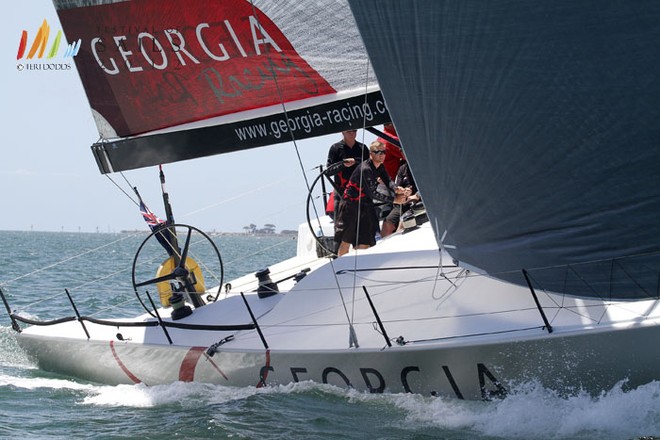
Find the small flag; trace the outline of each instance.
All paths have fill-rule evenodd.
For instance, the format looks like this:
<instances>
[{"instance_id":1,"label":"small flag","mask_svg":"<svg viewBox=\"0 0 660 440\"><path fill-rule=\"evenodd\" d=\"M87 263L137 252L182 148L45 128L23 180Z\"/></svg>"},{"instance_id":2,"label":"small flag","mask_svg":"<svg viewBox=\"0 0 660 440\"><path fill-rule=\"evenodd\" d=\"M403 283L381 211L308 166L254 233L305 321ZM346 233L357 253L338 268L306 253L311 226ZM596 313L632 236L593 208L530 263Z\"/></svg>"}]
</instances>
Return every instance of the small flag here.
<instances>
[{"instance_id":1,"label":"small flag","mask_svg":"<svg viewBox=\"0 0 660 440\"><path fill-rule=\"evenodd\" d=\"M175 250L173 244L176 242L174 238L172 229L166 229L167 222L159 218L152 212L149 209L140 198L140 212L151 231L155 233L156 238L171 257L173 255Z\"/></svg>"},{"instance_id":2,"label":"small flag","mask_svg":"<svg viewBox=\"0 0 660 440\"><path fill-rule=\"evenodd\" d=\"M141 199L139 208L142 215L145 221L152 231L153 231L160 225L165 223L165 221L159 218L153 213L147 207Z\"/></svg>"}]
</instances>

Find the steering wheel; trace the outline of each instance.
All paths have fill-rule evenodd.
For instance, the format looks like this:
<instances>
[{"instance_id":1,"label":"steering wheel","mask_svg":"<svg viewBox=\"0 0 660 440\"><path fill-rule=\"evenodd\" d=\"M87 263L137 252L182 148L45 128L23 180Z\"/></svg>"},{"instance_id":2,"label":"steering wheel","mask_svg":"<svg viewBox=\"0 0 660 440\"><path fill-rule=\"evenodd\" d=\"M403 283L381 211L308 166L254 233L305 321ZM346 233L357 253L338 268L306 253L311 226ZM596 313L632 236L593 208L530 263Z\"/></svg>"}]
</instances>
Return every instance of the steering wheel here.
<instances>
[{"instance_id":1,"label":"steering wheel","mask_svg":"<svg viewBox=\"0 0 660 440\"><path fill-rule=\"evenodd\" d=\"M139 301L146 311L155 317L150 308L146 306L139 293L138 288L151 285L155 285L160 297L161 304L165 307L170 306L169 299L173 293L181 293L197 308L206 304L201 296L208 291L205 286L203 268L208 277L213 276L218 285L217 292L209 292L206 301L215 301L219 296L224 277L224 269L221 255L216 245L208 235L196 227L184 224L163 224L152 232L142 243L138 249L134 258L132 268L132 282L135 293ZM162 261L156 271L156 276L150 279L146 273L148 267L153 268L155 261ZM179 237L185 237L185 242L182 249L179 245ZM210 264L199 264L203 260ZM158 257L163 256L164 260Z\"/></svg>"},{"instance_id":2,"label":"steering wheel","mask_svg":"<svg viewBox=\"0 0 660 440\"><path fill-rule=\"evenodd\" d=\"M307 223L310 230L318 245L323 251L325 255L335 255L335 249L329 249L325 246L329 240L324 240L324 238L334 238L324 236L321 228L320 235L318 237L312 223L312 219L310 211L310 205L314 206L314 211L315 217L319 217L317 210L313 203L314 196L312 195L317 184L324 178L328 181L335 191L339 191L339 189L332 178L330 177L337 173L343 166L343 162L339 161L331 165L317 176L310 186L306 204L306 213ZM325 205L323 208L323 213L325 213Z\"/></svg>"}]
</instances>

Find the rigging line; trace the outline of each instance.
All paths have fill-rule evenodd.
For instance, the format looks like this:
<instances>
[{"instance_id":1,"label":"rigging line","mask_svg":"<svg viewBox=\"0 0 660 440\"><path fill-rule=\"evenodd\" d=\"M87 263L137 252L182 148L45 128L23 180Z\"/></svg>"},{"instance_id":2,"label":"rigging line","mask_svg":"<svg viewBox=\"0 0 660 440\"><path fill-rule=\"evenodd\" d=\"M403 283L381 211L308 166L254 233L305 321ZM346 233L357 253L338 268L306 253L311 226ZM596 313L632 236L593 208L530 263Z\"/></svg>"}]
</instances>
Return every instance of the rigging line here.
<instances>
[{"instance_id":1,"label":"rigging line","mask_svg":"<svg viewBox=\"0 0 660 440\"><path fill-rule=\"evenodd\" d=\"M78 254L64 259L41 268L25 274L19 276L10 280L0 283L0 287L35 274L42 272L46 270L75 259L94 252L133 237L134 235L131 234L123 237L117 240L111 242L83 252Z\"/></svg>"},{"instance_id":2,"label":"rigging line","mask_svg":"<svg viewBox=\"0 0 660 440\"><path fill-rule=\"evenodd\" d=\"M68 290L74 291L86 286L102 281L119 274L123 272L131 271L132 267L130 265L109 274L87 281L77 286L72 287ZM152 263L158 259L157 255L151 259L144 262L140 265L144 265ZM141 234L130 234L129 238L139 237L137 236Z\"/></svg>"},{"instance_id":3,"label":"rigging line","mask_svg":"<svg viewBox=\"0 0 660 440\"><path fill-rule=\"evenodd\" d=\"M30 303L29 304L21 305L21 306L16 309L18 310L23 310L25 311L35 306L44 302L49 301L53 299L66 294L63 290L62 292L56 293L49 296ZM129 301L134 301L134 300L133 296L127 300L117 305L121 305ZM111 306L110 308L115 307L117 306ZM99 312L94 312L97 313Z\"/></svg>"},{"instance_id":4,"label":"rigging line","mask_svg":"<svg viewBox=\"0 0 660 440\"><path fill-rule=\"evenodd\" d=\"M120 174L128 186L130 188L135 190L135 186L129 182L124 173L120 171ZM138 206L140 206L139 205L138 201L133 200L132 197L130 197L133 202Z\"/></svg>"},{"instance_id":5,"label":"rigging line","mask_svg":"<svg viewBox=\"0 0 660 440\"><path fill-rule=\"evenodd\" d=\"M491 312L469 313L454 315L420 317L409 317L394 319L390 319L383 322L390 323L409 323L413 322L417 323L452 320L472 318L486 316L514 314L524 312L531 312L536 310L536 307L526 307L524 308L511 309ZM293 328L308 327L317 327L321 325L317 323L307 324L301 324L289 323L295 320L294 318L265 325L262 327L289 327ZM322 326L339 326L344 324L337 322L324 322ZM374 322L366 318L359 324L371 324ZM332 308L330 307L317 311L317 313L322 313Z\"/></svg>"},{"instance_id":6,"label":"rigging line","mask_svg":"<svg viewBox=\"0 0 660 440\"><path fill-rule=\"evenodd\" d=\"M590 316L575 310L576 306L566 305L565 306L564 301L566 297L565 293L561 295L562 301L560 305L553 296L548 293L541 283L534 279L532 275L529 273L530 278L538 285L546 296L547 299L553 303L556 307L544 307L545 309L550 308L558 309L551 321L552 323L558 315L559 310L565 310L570 313L590 320L598 324L600 324L610 308L617 307L616 301L610 299L598 298L603 304L586 305L580 306L587 308L595 308L602 307L603 309L598 320ZM635 312L638 316L642 317L644 316Z\"/></svg>"},{"instance_id":7,"label":"rigging line","mask_svg":"<svg viewBox=\"0 0 660 440\"><path fill-rule=\"evenodd\" d=\"M357 251L358 243L357 243L360 231L360 216L362 207L360 202L360 198L358 195L357 224L355 241L353 244L355 250L353 258L353 281L351 291L351 312L349 316L342 289L338 280L338 276L333 264L331 263L333 274L338 291L347 316L348 322L351 329L353 328L355 313L356 290L357 280L357 263L358 253ZM368 58L367 58L365 66L366 70L365 79L365 103L366 105L369 79L369 66L370 62ZM360 192L362 191L363 179L363 169L361 168L362 160L358 165L360 172ZM363 114L362 128L366 127L366 114ZM365 134L363 130L362 137L362 143L364 146Z\"/></svg>"},{"instance_id":8,"label":"rigging line","mask_svg":"<svg viewBox=\"0 0 660 440\"><path fill-rule=\"evenodd\" d=\"M270 47L266 47L266 55L270 63L274 81L284 116L288 121L288 116L281 89L275 73L275 67L270 55ZM290 130L289 132L298 158L299 164L303 173L303 176L308 192L310 191L310 184L304 171L304 167L294 133ZM342 291L335 273L335 282L336 282L341 299L345 310L348 322L352 329L353 316L349 317ZM366 66L365 85L365 104L367 101L367 95L369 79L369 68L370 62L367 57L365 68ZM250 0L254 15L260 28L259 18L256 12L253 0ZM354 305L355 301L355 283L354 281L352 298L353 306L351 315L354 315L355 309ZM314 212L317 218L319 219L317 208L313 203ZM363 129L366 125L366 113L363 116ZM334 268L333 259L330 263L333 269L333 274L335 272ZM318 219L319 228L321 228L320 220ZM358 218L360 208L358 204ZM362 175L359 177L362 183ZM357 232L359 233L359 222Z\"/></svg>"},{"instance_id":9,"label":"rigging line","mask_svg":"<svg viewBox=\"0 0 660 440\"><path fill-rule=\"evenodd\" d=\"M439 240L437 235L439 230L438 226L437 217L435 219L435 230L436 244L440 243L438 249L439 262L435 280L433 287L431 291L431 297L435 299L440 300L444 298L448 293L450 289L446 289L444 293L437 298L436 299L435 295L438 277L442 277L447 280L456 288L455 284L451 282L444 272L444 263L443 259L444 257L443 253L444 249L444 241L447 234L447 230L445 230L442 236Z\"/></svg>"},{"instance_id":10,"label":"rigging line","mask_svg":"<svg viewBox=\"0 0 660 440\"><path fill-rule=\"evenodd\" d=\"M279 83L275 74L275 67L270 55L270 47L266 46L266 56L271 66L271 70L278 95L285 119L288 121L288 115L280 87ZM290 135L296 152L308 193L310 192L310 185L305 172L305 168L302 161L293 131L289 130ZM351 321L336 274L334 275L336 284L343 304L347 320L352 327ZM256 13L256 9L254 5L254 0L249 0L253 11L253 15L257 21L258 26L261 28L259 21L259 17ZM315 204L313 204L314 212L318 221L319 230L322 230L322 228L319 215ZM330 263L334 274L335 272L333 260L331 258Z\"/></svg>"},{"instance_id":11,"label":"rigging line","mask_svg":"<svg viewBox=\"0 0 660 440\"><path fill-rule=\"evenodd\" d=\"M554 297L549 294L543 285L539 281L535 279L533 275L528 273L528 275L533 282L538 286L545 295L547 299L557 306L557 307L564 308L564 301L566 297L566 294L564 293L561 295L562 301L561 305L556 301ZM605 302L604 299L603 302ZM565 288L564 291L565 293Z\"/></svg>"},{"instance_id":12,"label":"rigging line","mask_svg":"<svg viewBox=\"0 0 660 440\"><path fill-rule=\"evenodd\" d=\"M358 275L360 280L372 282L374 286L381 286L385 287L389 286L412 285L435 282L435 276L429 276L408 281L396 280L397 279L389 280L381 278L373 278L365 276ZM372 294L372 296L376 296L379 294Z\"/></svg>"},{"instance_id":13,"label":"rigging line","mask_svg":"<svg viewBox=\"0 0 660 440\"><path fill-rule=\"evenodd\" d=\"M406 271L422 269L422 270L431 269L436 269L437 265L421 265L399 266L368 267L357 269L352 270L344 269L337 272L337 274L345 274L349 272L371 272L380 271L378 272L389 271L391 272L396 271ZM452 269L451 274L457 278L465 275L468 270L461 268L457 266L452 265L443 267L451 267ZM474 276L479 276L481 275L475 274Z\"/></svg>"},{"instance_id":14,"label":"rigging line","mask_svg":"<svg viewBox=\"0 0 660 440\"><path fill-rule=\"evenodd\" d=\"M434 338L413 340L406 341L406 343L418 343L438 341L451 340L466 338L483 336L504 334L509 333L520 332L538 329L542 329L542 326L537 326L531 327L512 329L489 332L485 332L465 334L450 336L446 336Z\"/></svg>"},{"instance_id":15,"label":"rigging line","mask_svg":"<svg viewBox=\"0 0 660 440\"><path fill-rule=\"evenodd\" d=\"M554 297L548 294L548 293L541 283L534 279L532 275L528 273L530 277L541 289L545 294L547 299L551 301L556 307L558 309L551 321L552 323L556 318L560 310L565 310L578 316L591 320L597 324L600 324L603 318L607 313L608 309L613 305L609 299L609 301L601 298L602 304L595 305L598 307L604 307L599 319L595 319L589 316L574 310L574 306L568 306L564 305L564 301L566 297L565 293L561 294L562 303L558 304ZM588 308L591 306L585 306Z\"/></svg>"},{"instance_id":16,"label":"rigging line","mask_svg":"<svg viewBox=\"0 0 660 440\"><path fill-rule=\"evenodd\" d=\"M271 50L270 46L265 46L265 53L270 65L273 79L285 119L285 120L289 121L288 114L278 79L276 73L276 67L271 57ZM300 153L295 135L293 131L289 129L289 134L294 147L298 161L308 193L311 191L310 185ZM317 209L316 204L312 204L313 210L318 222L319 230L322 230L319 213ZM256 9L253 0L250 0L251 7L258 26L261 28L259 21L259 17L256 13Z\"/></svg>"},{"instance_id":17,"label":"rigging line","mask_svg":"<svg viewBox=\"0 0 660 440\"><path fill-rule=\"evenodd\" d=\"M85 316L93 316L121 307L125 305L130 302L131 303L135 302L135 298L133 294L131 294L129 298L119 303L100 309L92 313L89 313Z\"/></svg>"},{"instance_id":18,"label":"rigging line","mask_svg":"<svg viewBox=\"0 0 660 440\"><path fill-rule=\"evenodd\" d=\"M231 197L226 199L206 206L179 216L180 218L184 218L224 204L244 197L248 195L262 190L279 184L289 179L280 179L280 180L266 184L256 188L251 189L240 194L234 195Z\"/></svg>"},{"instance_id":19,"label":"rigging line","mask_svg":"<svg viewBox=\"0 0 660 440\"><path fill-rule=\"evenodd\" d=\"M122 192L137 206L139 206L139 203L135 200L133 199L131 195L130 195L117 183L111 178L109 174L105 174L106 177ZM123 177L123 173L121 173L122 175Z\"/></svg>"},{"instance_id":20,"label":"rigging line","mask_svg":"<svg viewBox=\"0 0 660 440\"><path fill-rule=\"evenodd\" d=\"M230 267L240 261L244 259L252 257L263 253L273 248L281 246L290 242L290 240L286 239L265 248L260 249L252 254L244 255L231 261L227 262L223 262L223 267ZM189 256L194 259L201 268L205 269L207 274L217 282L220 281L217 276L215 272L204 263L204 259L197 256L195 252L190 251ZM203 238L195 242L191 242L189 248L192 248L193 245L206 242ZM252 272L247 272L246 275Z\"/></svg>"},{"instance_id":21,"label":"rigging line","mask_svg":"<svg viewBox=\"0 0 660 440\"><path fill-rule=\"evenodd\" d=\"M287 239L265 248L263 248L251 254L245 255L242 256L226 263L224 264L226 265L230 265L247 258L249 258L253 256L258 255L266 251L275 247L281 246L285 244L290 242L291 240Z\"/></svg>"},{"instance_id":22,"label":"rigging line","mask_svg":"<svg viewBox=\"0 0 660 440\"><path fill-rule=\"evenodd\" d=\"M70 288L68 289L72 292L81 289L86 286L91 285L100 281L102 281L115 276L123 272L131 271L131 266L128 266L108 274L104 276L91 280Z\"/></svg>"},{"instance_id":23,"label":"rigging line","mask_svg":"<svg viewBox=\"0 0 660 440\"><path fill-rule=\"evenodd\" d=\"M289 119L281 88L277 76L276 71L277 67L271 57L271 47L264 44L266 56L268 60L273 80L278 96L279 101L285 118L288 122ZM303 165L293 130L289 130L290 137L295 149L306 186L307 190L310 191L310 185L304 170L306 169ZM250 0L254 18L255 18L260 29L264 29L259 22L259 16L256 12L256 8L253 0Z\"/></svg>"},{"instance_id":24,"label":"rigging line","mask_svg":"<svg viewBox=\"0 0 660 440\"><path fill-rule=\"evenodd\" d=\"M442 300L448 293L452 289L448 287L440 296L436 297L436 290L438 286L438 279L442 278L448 281L456 291L457 287L456 284L450 280L448 276L444 273L443 268L443 258L442 251L443 250L439 249L439 261L435 277L434 276L433 286L431 290L431 297L437 300ZM453 277L456 281L463 274L459 273L459 274Z\"/></svg>"},{"instance_id":25,"label":"rigging line","mask_svg":"<svg viewBox=\"0 0 660 440\"><path fill-rule=\"evenodd\" d=\"M578 268L584 265L607 262L612 262L612 260L622 261L627 259L639 257L645 257L658 256L660 255L660 251L655 250L655 251L642 252L614 257L607 257L574 263L564 263L535 267L526 268L527 272L534 271L541 271L551 269L559 269L557 268L576 270L573 268ZM495 276L495 275L518 274L520 269L511 269L509 270L503 270L495 272L491 272L490 275ZM444 247L450 247L448 245Z\"/></svg>"},{"instance_id":26,"label":"rigging line","mask_svg":"<svg viewBox=\"0 0 660 440\"><path fill-rule=\"evenodd\" d=\"M353 261L354 267L352 293L351 314L351 326L354 320L356 295L357 275L357 252L355 252ZM363 109L368 103L367 97L369 81L369 73L370 61L367 56L365 64L365 88ZM360 230L360 215L361 209L360 196L358 199L358 222L356 232L355 244L356 248ZM363 130L362 137L362 143L364 146L365 136L364 128L366 127L366 115L363 111L363 117L362 126ZM363 185L363 169L361 166L362 162L360 162L360 184L360 192L362 191ZM366 147L370 150L370 147ZM380 165L384 167L384 164Z\"/></svg>"},{"instance_id":27,"label":"rigging line","mask_svg":"<svg viewBox=\"0 0 660 440\"><path fill-rule=\"evenodd\" d=\"M16 308L16 311L24 310L24 311L34 306L42 303L46 301L49 301L59 296L64 295L64 291L61 291L63 292L53 294L53 295L43 298L33 302L26 305L20 305L20 306Z\"/></svg>"},{"instance_id":28,"label":"rigging line","mask_svg":"<svg viewBox=\"0 0 660 440\"><path fill-rule=\"evenodd\" d=\"M276 67L271 57L271 50L270 46L266 46L265 53L270 65L273 79L283 113L286 121L289 121L288 114L278 79L276 73ZM293 130L289 130L289 134L294 147L298 162L305 184L308 194L311 190L310 185L300 153L295 135ZM316 204L312 203L312 207L318 223L318 228L322 231L319 213ZM256 11L253 0L249 0L253 11L253 15L255 18L259 27L261 28L259 21L259 17Z\"/></svg>"},{"instance_id":29,"label":"rigging line","mask_svg":"<svg viewBox=\"0 0 660 440\"><path fill-rule=\"evenodd\" d=\"M423 322L445 320L461 320L469 318L488 316L497 316L512 314L517 314L525 312L532 312L538 309L535 307L517 307L519 308L506 309L494 311L489 311L479 312L432 316L403 318L391 319L385 322L394 323Z\"/></svg>"}]
</instances>

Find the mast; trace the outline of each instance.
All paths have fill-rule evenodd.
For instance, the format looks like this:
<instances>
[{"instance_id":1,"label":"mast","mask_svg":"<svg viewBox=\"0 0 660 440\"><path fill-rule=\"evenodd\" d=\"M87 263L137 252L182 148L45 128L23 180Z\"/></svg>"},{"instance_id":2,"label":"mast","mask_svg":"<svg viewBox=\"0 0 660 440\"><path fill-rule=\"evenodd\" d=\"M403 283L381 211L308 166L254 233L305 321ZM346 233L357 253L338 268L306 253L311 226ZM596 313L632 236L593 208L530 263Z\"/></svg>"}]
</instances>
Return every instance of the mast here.
<instances>
[{"instance_id":1,"label":"mast","mask_svg":"<svg viewBox=\"0 0 660 440\"><path fill-rule=\"evenodd\" d=\"M166 212L166 220L165 225L170 226L175 224L172 208L170 202L168 193L165 186L165 176L161 165L159 165L159 176L161 185L161 189L165 212ZM167 238L170 243L173 250L172 257L174 258L175 266L180 265L180 255L177 236L175 228L171 228Z\"/></svg>"}]
</instances>

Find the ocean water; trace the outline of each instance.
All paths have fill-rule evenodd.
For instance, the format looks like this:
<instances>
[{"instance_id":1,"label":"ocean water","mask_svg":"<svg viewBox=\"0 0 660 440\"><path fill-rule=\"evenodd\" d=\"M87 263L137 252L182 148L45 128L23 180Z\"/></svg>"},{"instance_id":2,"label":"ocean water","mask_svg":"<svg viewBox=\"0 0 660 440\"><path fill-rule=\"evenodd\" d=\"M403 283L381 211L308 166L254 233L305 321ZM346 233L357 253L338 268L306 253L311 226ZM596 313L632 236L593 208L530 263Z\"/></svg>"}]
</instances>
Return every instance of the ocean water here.
<instances>
[{"instance_id":1,"label":"ocean water","mask_svg":"<svg viewBox=\"0 0 660 440\"><path fill-rule=\"evenodd\" d=\"M194 383L177 383L161 386L128 385L110 386L82 381L38 370L17 346L9 318L3 313L0 322L0 438L47 439L81 438L116 439L134 438L149 439L466 439L660 439L660 383L653 383L625 393L618 387L594 398L585 394L565 399L533 383L524 384L503 400L476 402L408 394L369 394L308 382L264 388L236 388ZM132 290L131 275L134 256L146 234L86 234L0 231L0 284L12 307L23 314L48 319L72 313L63 289L68 288L82 314L98 316L130 316L142 311ZM213 239L221 251L226 280L258 270L295 253L296 242L289 237L220 236ZM146 245L136 266L140 268L150 248ZM150 274L152 262L146 259L142 270ZM201 252L198 259L213 258Z\"/></svg>"}]
</instances>

